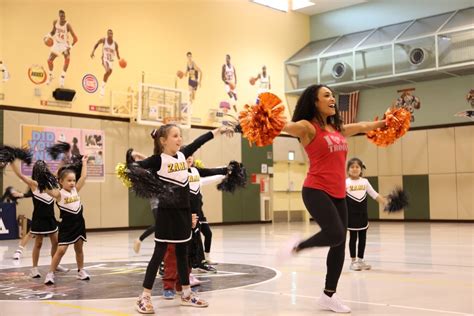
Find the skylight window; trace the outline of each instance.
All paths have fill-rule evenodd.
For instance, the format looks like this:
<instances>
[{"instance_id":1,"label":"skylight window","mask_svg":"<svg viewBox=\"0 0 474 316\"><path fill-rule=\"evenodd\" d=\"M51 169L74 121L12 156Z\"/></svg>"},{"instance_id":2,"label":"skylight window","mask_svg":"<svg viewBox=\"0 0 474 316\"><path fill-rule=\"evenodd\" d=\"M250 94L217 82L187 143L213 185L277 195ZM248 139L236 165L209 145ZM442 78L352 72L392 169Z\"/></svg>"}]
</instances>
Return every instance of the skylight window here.
<instances>
[{"instance_id":1,"label":"skylight window","mask_svg":"<svg viewBox=\"0 0 474 316\"><path fill-rule=\"evenodd\" d=\"M293 0L292 3L292 10L297 10L305 8L311 6L316 5L310 0Z\"/></svg>"},{"instance_id":2,"label":"skylight window","mask_svg":"<svg viewBox=\"0 0 474 316\"><path fill-rule=\"evenodd\" d=\"M280 11L287 12L288 12L288 0L251 0L251 2L252 2L266 6Z\"/></svg>"}]
</instances>

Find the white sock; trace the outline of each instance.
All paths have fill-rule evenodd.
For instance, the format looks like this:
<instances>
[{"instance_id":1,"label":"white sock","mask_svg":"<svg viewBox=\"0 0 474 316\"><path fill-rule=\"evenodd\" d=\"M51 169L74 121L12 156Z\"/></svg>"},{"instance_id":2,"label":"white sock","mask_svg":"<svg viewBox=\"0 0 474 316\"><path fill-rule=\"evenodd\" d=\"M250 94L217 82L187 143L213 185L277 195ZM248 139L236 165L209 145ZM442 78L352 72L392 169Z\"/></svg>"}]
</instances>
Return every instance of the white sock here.
<instances>
[{"instance_id":1,"label":"white sock","mask_svg":"<svg viewBox=\"0 0 474 316\"><path fill-rule=\"evenodd\" d=\"M205 253L205 257L206 261L209 261L210 259L210 253L205 252L204 255Z\"/></svg>"},{"instance_id":2,"label":"white sock","mask_svg":"<svg viewBox=\"0 0 474 316\"><path fill-rule=\"evenodd\" d=\"M107 82L102 82L101 84L101 88L104 89L105 89L106 83Z\"/></svg>"},{"instance_id":3,"label":"white sock","mask_svg":"<svg viewBox=\"0 0 474 316\"><path fill-rule=\"evenodd\" d=\"M189 297L191 294L191 287L184 288L183 286L183 297Z\"/></svg>"},{"instance_id":4,"label":"white sock","mask_svg":"<svg viewBox=\"0 0 474 316\"><path fill-rule=\"evenodd\" d=\"M61 76L63 78L65 78L66 74L66 72L64 71L62 71Z\"/></svg>"},{"instance_id":5,"label":"white sock","mask_svg":"<svg viewBox=\"0 0 474 316\"><path fill-rule=\"evenodd\" d=\"M144 296L150 297L151 295L151 293L143 291L142 293L142 297L146 297Z\"/></svg>"}]
</instances>

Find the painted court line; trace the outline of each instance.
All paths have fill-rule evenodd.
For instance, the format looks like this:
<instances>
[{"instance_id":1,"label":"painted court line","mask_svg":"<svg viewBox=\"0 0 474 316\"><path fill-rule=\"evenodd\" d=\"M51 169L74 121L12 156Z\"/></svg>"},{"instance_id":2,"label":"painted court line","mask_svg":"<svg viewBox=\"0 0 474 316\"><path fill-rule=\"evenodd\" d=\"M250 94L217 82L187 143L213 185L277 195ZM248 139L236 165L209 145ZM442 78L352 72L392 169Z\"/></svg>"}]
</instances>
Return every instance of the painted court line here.
<instances>
[{"instance_id":1,"label":"painted court line","mask_svg":"<svg viewBox=\"0 0 474 316\"><path fill-rule=\"evenodd\" d=\"M45 301L41 303L52 305L58 307L62 307L76 309L84 311L94 312L108 315L121 316L130 316L131 314L119 312L117 311L91 307L84 306L67 303L52 301Z\"/></svg>"},{"instance_id":2,"label":"painted court line","mask_svg":"<svg viewBox=\"0 0 474 316\"><path fill-rule=\"evenodd\" d=\"M461 315L468 316L473 314L464 313L460 312L450 311L435 309L431 309L418 307L410 306L399 305L386 303L378 303L358 301L348 300L342 300L345 302L361 304L379 306L391 307L403 309L416 310L423 311L427 311L446 314ZM238 290L266 294L277 295L281 295L293 297L293 296L312 299L317 299L320 297L303 295L302 295L278 292L265 291L261 290L245 289L240 289Z\"/></svg>"}]
</instances>

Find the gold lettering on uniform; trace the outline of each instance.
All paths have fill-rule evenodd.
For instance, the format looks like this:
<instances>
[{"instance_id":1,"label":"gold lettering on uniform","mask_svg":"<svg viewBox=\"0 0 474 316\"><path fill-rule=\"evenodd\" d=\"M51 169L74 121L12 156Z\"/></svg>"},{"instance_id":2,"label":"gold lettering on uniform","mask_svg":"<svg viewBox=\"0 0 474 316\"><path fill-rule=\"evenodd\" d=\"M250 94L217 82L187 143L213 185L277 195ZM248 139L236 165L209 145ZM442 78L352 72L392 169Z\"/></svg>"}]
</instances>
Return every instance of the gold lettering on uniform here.
<instances>
[{"instance_id":1,"label":"gold lettering on uniform","mask_svg":"<svg viewBox=\"0 0 474 316\"><path fill-rule=\"evenodd\" d=\"M168 164L168 173L171 173L179 171L186 170L187 167L185 162L176 162L178 163L174 163Z\"/></svg>"},{"instance_id":2,"label":"gold lettering on uniform","mask_svg":"<svg viewBox=\"0 0 474 316\"><path fill-rule=\"evenodd\" d=\"M64 201L66 204L73 203L79 200L79 197L77 196L72 196L64 198Z\"/></svg>"},{"instance_id":3,"label":"gold lettering on uniform","mask_svg":"<svg viewBox=\"0 0 474 316\"><path fill-rule=\"evenodd\" d=\"M198 175L192 176L194 175L190 175L188 179L189 182L199 182L200 180L200 176Z\"/></svg>"},{"instance_id":4,"label":"gold lettering on uniform","mask_svg":"<svg viewBox=\"0 0 474 316\"><path fill-rule=\"evenodd\" d=\"M355 191L366 190L366 186L364 185L350 185L349 188L350 191Z\"/></svg>"}]
</instances>

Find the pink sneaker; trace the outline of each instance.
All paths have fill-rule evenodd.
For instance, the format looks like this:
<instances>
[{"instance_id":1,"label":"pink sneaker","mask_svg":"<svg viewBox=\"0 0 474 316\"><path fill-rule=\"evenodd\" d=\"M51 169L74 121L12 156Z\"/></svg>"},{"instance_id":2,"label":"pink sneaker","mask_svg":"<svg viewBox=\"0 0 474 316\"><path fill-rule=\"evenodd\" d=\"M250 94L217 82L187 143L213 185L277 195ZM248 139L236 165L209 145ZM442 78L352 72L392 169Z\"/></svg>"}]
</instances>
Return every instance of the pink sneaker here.
<instances>
[{"instance_id":1,"label":"pink sneaker","mask_svg":"<svg viewBox=\"0 0 474 316\"><path fill-rule=\"evenodd\" d=\"M299 234L293 234L282 246L277 252L277 257L276 257L279 263L284 263L288 261L298 253L294 250L299 243L301 238Z\"/></svg>"}]
</instances>

